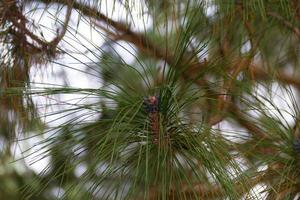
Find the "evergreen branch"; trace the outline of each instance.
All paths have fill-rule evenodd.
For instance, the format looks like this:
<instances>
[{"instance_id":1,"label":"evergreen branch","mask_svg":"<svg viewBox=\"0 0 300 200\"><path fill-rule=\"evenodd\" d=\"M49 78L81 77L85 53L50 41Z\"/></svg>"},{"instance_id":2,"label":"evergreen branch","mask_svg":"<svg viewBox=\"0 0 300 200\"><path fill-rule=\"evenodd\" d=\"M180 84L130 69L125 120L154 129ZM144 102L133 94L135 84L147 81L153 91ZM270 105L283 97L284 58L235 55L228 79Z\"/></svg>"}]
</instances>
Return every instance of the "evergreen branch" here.
<instances>
[{"instance_id":1,"label":"evergreen branch","mask_svg":"<svg viewBox=\"0 0 300 200\"><path fill-rule=\"evenodd\" d=\"M70 19L72 11L72 9L71 0L68 0L67 3L67 9L65 19L61 32L51 41L49 43L53 48L57 48L56 47L58 44L63 38L67 31L68 26Z\"/></svg>"},{"instance_id":2,"label":"evergreen branch","mask_svg":"<svg viewBox=\"0 0 300 200\"><path fill-rule=\"evenodd\" d=\"M134 32L127 26L121 22L118 22L113 20L101 13L95 8L90 7L74 1L73 0L72 5L73 8L79 10L83 14L87 16L92 17L105 23L114 28L119 32L122 33L121 39L134 44L143 52L149 55L158 59L162 59L166 61L172 67L175 63L175 56L170 53L167 55L161 51L161 48L157 47L146 38L143 34ZM204 79L202 80L195 79L195 71L199 72L204 67L203 63L190 63L186 58L182 58L181 64L188 64L187 68L188 70L187 72L183 72L183 77L189 80L194 80L198 85L203 86L206 90L207 88L210 95L217 94L211 90L208 84ZM246 120L238 110L236 106L231 112L238 112L233 115L241 125L263 137L266 135L257 127L250 125L249 121ZM67 1L53 0L38 0L47 4L52 3L56 3L67 4ZM214 124L220 121L223 117L216 117L216 116L211 119L210 124ZM236 75L238 74L239 70L237 70Z\"/></svg>"},{"instance_id":3,"label":"evergreen branch","mask_svg":"<svg viewBox=\"0 0 300 200\"><path fill-rule=\"evenodd\" d=\"M277 13L270 11L269 12L268 10L267 15L272 17L283 23L283 25L284 25L288 28L292 30L297 37L300 38L300 31L295 25L288 21L283 17L281 16Z\"/></svg>"},{"instance_id":4,"label":"evergreen branch","mask_svg":"<svg viewBox=\"0 0 300 200\"><path fill-rule=\"evenodd\" d=\"M283 83L292 85L298 89L300 92L300 82L299 78L288 75L286 73L278 71L273 73L274 75L274 77L272 78L267 71L266 72L263 68L256 65L251 65L251 67L249 69L253 79L256 80L278 80Z\"/></svg>"},{"instance_id":5,"label":"evergreen branch","mask_svg":"<svg viewBox=\"0 0 300 200\"><path fill-rule=\"evenodd\" d=\"M240 110L235 104L231 103L229 106L229 111L233 116L234 118L237 122L248 130L249 130L249 132L253 134L258 134L256 135L260 137L259 138L263 139L268 137L266 133L263 131L257 126L256 126L254 122L253 122L245 116L243 114Z\"/></svg>"},{"instance_id":6,"label":"evergreen branch","mask_svg":"<svg viewBox=\"0 0 300 200\"><path fill-rule=\"evenodd\" d=\"M119 34L118 39L126 41L132 43L141 51L148 55L157 59L161 59L166 61L171 67L189 65L185 68L189 71L187 72L183 72L185 77L187 77L190 79L195 79L195 71L200 72L199 70L203 68L206 63L200 63L198 62L190 63L190 59L189 61L188 58L182 58L182 62L181 60L180 63L176 64L176 59L175 55L171 54L172 51L161 50L161 48L157 46L152 42L144 35L142 33L138 33L131 30L128 26L121 22L116 21L108 17L100 12L95 8L90 7L74 1L72 3L72 7L87 16L103 22L117 30L118 34ZM37 0L46 4L55 3L67 4L67 1L53 0ZM203 81L195 81L199 84L203 85Z\"/></svg>"},{"instance_id":7,"label":"evergreen branch","mask_svg":"<svg viewBox=\"0 0 300 200\"><path fill-rule=\"evenodd\" d=\"M275 6L276 14L265 12L265 7L270 7L270 1L231 1L227 4L222 1L214 1L217 8L217 14L195 18L188 19L191 8L197 12L205 11L204 6L193 5L195 1L180 2L174 10L181 17L181 5L185 6L183 17L173 20L183 28L168 31L169 9L173 6L167 1L163 1L162 5L155 1L146 1L150 14L155 9L167 12L154 17L155 29L164 24L167 33L156 41L165 40L163 47L145 33L134 31L126 23L115 20L102 13L96 5L102 4L97 0L24 0L28 2L46 3L46 10L53 2L60 8L67 6L65 18L54 39L49 42L38 36L26 26L26 17L17 1L4 0L9 5L17 5L17 12L11 12L7 25L12 25L12 31L3 33L13 37L13 44L21 41L27 48L20 48L23 52L19 54L8 48L17 60L11 70L6 66L0 75L1 85L5 91L0 91L0 105L12 103L28 112L26 106L21 105L25 95L44 98L52 102L39 105L38 109L59 106L69 107L41 114L36 118L51 117L47 122L55 122L60 124L41 129L42 134L30 135L22 139L47 136L47 138L33 146L24 158L33 157L31 164L47 156L51 157L51 162L36 179L45 181L30 184L28 198L34 198L39 190L41 195L48 194L53 186L65 191L62 198L69 199L110 199L132 199L137 196L146 199L235 199L248 198L251 188L258 184L263 184L275 191L270 191L268 199L295 197L299 183L298 160L293 144L295 136L283 114L287 110L279 108L270 96L263 94L255 94L259 89L254 87L262 81L266 82L271 80L295 86L300 91L300 83L296 78L281 71L275 71L273 76L268 76L271 71L252 63L259 54L258 63L265 63L265 56L272 61L278 62L283 51L277 46L264 50L263 39L259 38L260 29L253 29L254 25L267 26L270 20L261 22L256 14L267 15L279 21L274 28L269 26L274 38L282 41L278 29L284 27L293 30L292 34L300 38L298 27L283 17L280 6ZM102 89L82 89L65 86L57 88L46 88L46 84L37 86L33 89L26 85L30 67L26 61L27 56L58 49L57 44L65 38L66 44L78 50L79 56L88 57L80 48L67 42L74 36L74 41L82 45L73 33L74 29L68 24L73 10L93 20L83 22L92 25L95 31L104 30L109 41L100 47L90 42L99 52L93 52L93 56L100 60L100 67L96 61L86 62L66 51L64 55L71 57L93 71L85 71L51 59L50 62L64 68L75 70L100 78L105 83ZM138 64L125 64L117 51L106 52L105 46L114 47L119 39L134 46L145 55L136 54L135 60ZM229 117L248 131L239 131L226 132L223 128L215 132L211 127L225 119ZM158 85L156 81L158 72L151 72L157 65L157 60L163 60L166 67L166 81ZM0 120L1 127L13 124L9 115L12 109L5 105ZM47 95L65 95L76 94L86 96L65 100L57 100ZM86 163L87 168L84 174L76 178L75 169L82 162ZM217 63L212 71L206 60L198 57L200 51L206 51L210 64ZM295 100L288 113L296 119L299 111ZM251 50L246 53L241 52L246 37L251 42ZM205 50L198 47L206 40L216 48ZM143 98L150 93L154 96L149 97L146 111L142 109ZM263 165L274 171L271 175L257 169ZM285 49L297 47L294 40L283 44ZM225 138L232 132L234 138L243 139L241 143ZM237 16L229 15L223 8L233 11L239 11ZM294 1L296 14L300 12L298 2ZM282 0L284 9L292 1ZM92 95L93 103L82 101ZM147 64L148 57L154 58L154 64ZM132 1L119 1L122 6L130 8L125 4ZM203 27L199 21L203 19L209 21ZM243 27L240 20L245 14L251 18L243 19ZM247 113L251 110L258 112L258 116ZM17 95L17 101L5 98ZM162 98L162 102L157 102L156 93ZM20 82L8 83L12 77ZM276 116L271 116L273 110L280 113ZM254 81L249 83L248 71ZM10 10L4 9L4 15L9 14ZM272 166L279 164L283 166L277 169ZM100 51L106 60L97 55ZM105 66L112 71L106 74ZM221 27L213 29L210 24ZM36 52L25 52L31 48ZM214 45L214 38L220 44ZM193 44L201 44L195 49ZM288 64L292 63L290 59L286 59ZM234 159L243 159L241 163ZM165 21L160 18L164 14ZM238 26L243 29L234 30ZM68 38L68 30L72 36ZM189 81L182 82L179 78ZM241 135L246 132L247 136Z\"/></svg>"},{"instance_id":8,"label":"evergreen branch","mask_svg":"<svg viewBox=\"0 0 300 200\"><path fill-rule=\"evenodd\" d=\"M193 199L195 198L195 194L196 192L198 198L201 199L214 199L221 198L227 195L226 194L226 193L222 187L218 186L207 186L203 184L198 184L193 187L192 190L189 188L184 188L182 192L187 199ZM255 176L246 181L248 185L250 189L251 188L260 183L264 182L273 178L275 177L273 177L265 173L265 174L261 173L261 174ZM233 180L234 184L234 188L239 192L241 196L250 191L245 192L244 189L242 181L237 178L236 180ZM180 196L171 196L170 199L181 199Z\"/></svg>"}]
</instances>

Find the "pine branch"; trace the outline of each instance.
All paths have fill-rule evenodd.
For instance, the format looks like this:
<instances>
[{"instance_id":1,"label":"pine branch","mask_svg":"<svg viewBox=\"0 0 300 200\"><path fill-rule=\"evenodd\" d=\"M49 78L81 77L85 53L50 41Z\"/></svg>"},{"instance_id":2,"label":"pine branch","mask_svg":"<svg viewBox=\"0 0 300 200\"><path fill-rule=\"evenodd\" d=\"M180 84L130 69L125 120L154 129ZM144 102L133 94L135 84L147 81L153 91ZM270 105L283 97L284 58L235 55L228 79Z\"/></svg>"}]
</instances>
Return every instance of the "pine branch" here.
<instances>
[{"instance_id":1,"label":"pine branch","mask_svg":"<svg viewBox=\"0 0 300 200\"><path fill-rule=\"evenodd\" d=\"M252 65L249 69L250 73L252 74L252 78L257 81L260 80L266 81L271 80L278 80L283 83L292 85L298 89L300 92L300 82L299 78L289 75L286 74L286 73L278 71L273 73L274 75L273 77L269 75L271 73L269 73L263 69L263 68L256 65Z\"/></svg>"},{"instance_id":2,"label":"pine branch","mask_svg":"<svg viewBox=\"0 0 300 200\"><path fill-rule=\"evenodd\" d=\"M134 44L139 50L147 55L157 59L161 59L166 61L171 67L179 66L180 67L187 65L187 72L183 72L185 77L191 79L195 79L195 70L199 73L206 63L199 63L197 62L191 63L188 57L183 57L180 63L176 63L176 56L168 51L164 50L156 45L151 41L147 37L141 33L137 33L131 30L128 26L121 22L116 21L111 19L97 10L96 8L92 8L88 6L74 1L70 4L72 4L73 9L76 9L86 16L91 17L103 22L112 27L117 31L118 36L117 38ZM59 3L67 6L67 1L53 0L36 0L42 2L46 4L55 3ZM197 81L197 83L203 85L203 81Z\"/></svg>"},{"instance_id":3,"label":"pine branch","mask_svg":"<svg viewBox=\"0 0 300 200\"><path fill-rule=\"evenodd\" d=\"M184 188L182 192L187 199L195 199L195 192L199 199L215 199L222 198L227 195L226 194L226 193L222 187L218 186L208 186L199 184L194 186L192 191L190 188ZM253 177L246 181L250 189L257 185L273 178L275 177L272 177L266 173L260 173L260 174ZM245 194L245 193L243 185L242 180L235 179L237 180L233 180L234 184L234 188L240 193L241 197ZM168 199L181 199L180 196L173 195Z\"/></svg>"},{"instance_id":4,"label":"pine branch","mask_svg":"<svg viewBox=\"0 0 300 200\"><path fill-rule=\"evenodd\" d=\"M58 44L63 38L65 35L68 28L68 26L70 19L72 11L72 4L71 0L67 0L67 9L65 18L61 32L59 33L58 34L53 40L47 44L52 46L52 48L56 48Z\"/></svg>"},{"instance_id":5,"label":"pine branch","mask_svg":"<svg viewBox=\"0 0 300 200\"><path fill-rule=\"evenodd\" d=\"M300 30L293 24L285 19L277 13L270 11L269 12L268 10L267 15L272 17L283 23L287 28L291 29L298 38L300 38Z\"/></svg>"},{"instance_id":6,"label":"pine branch","mask_svg":"<svg viewBox=\"0 0 300 200\"><path fill-rule=\"evenodd\" d=\"M44 53L50 50L56 50L68 31L70 18L74 8L82 15L92 18L91 25L106 32L113 42L120 40L133 44L143 54L156 60L163 60L186 81L179 81L165 88L160 85L153 90L163 93L163 114L158 111L159 103L151 98L148 99L154 111L142 110L142 98L152 87L141 86L140 91L131 85L134 79L136 84L142 85L146 82L144 78L156 78L144 68L142 73L135 69L136 65L123 65L121 59L111 56L105 64L109 67L114 63L121 77L133 68L136 74L124 78L124 82L106 81L117 88L110 93L101 89L89 90L73 89L69 87L31 91L25 94L40 96L55 94L77 94L92 95L102 102L78 104L60 100L55 105L67 105L76 108L60 110L56 112L47 112L44 116L62 115L53 120L57 122L66 116L73 116L67 112L88 112L64 122L50 131L57 130L55 134L45 140L44 152L51 152L52 163L54 172L44 177L47 184L51 179L60 180L59 187L64 189L69 182L64 179L65 174L70 173L72 178L71 185L77 186L78 179L82 188L88 187L89 198L96 197L99 187L105 190L101 198L111 198L110 190L106 186L131 197L140 195L150 199L164 198L175 199L218 199L222 198L239 199L250 193L250 189L261 182L273 186L277 193L270 192L269 198L284 198L291 194L295 196L297 183L290 184L298 177L288 173L290 163L296 166L292 147L293 139L288 126L283 126L277 116L269 119L268 113L264 109L262 101L254 105L240 105L243 100L243 93L248 95L256 82L273 80L294 86L300 90L300 82L293 76L288 75L282 71L277 71L273 76L269 76L270 72L257 64L253 64L255 54L264 50L260 49L261 41L254 27L259 21L247 19L242 22L243 26L241 31L231 30L240 19L256 2L245 7L239 7L241 1L230 2L233 10L239 12L234 18L223 12L221 6L217 7L220 13L208 18L209 24L205 29L208 33L197 31L204 27L190 27L196 30L182 30L185 37L177 39L178 44L183 41L182 53L169 47L162 47L148 37L146 33L133 31L126 23L113 20L85 1L61 0L26 0L26 2L44 3L48 6L55 3L67 8L65 17L61 29L53 40L49 42L34 34L26 25L26 17L20 12L4 11L13 16L10 20L14 29L9 33L18 37L22 34L33 41L23 41L27 49L32 49L29 55ZM231 118L251 134L245 143L235 145L206 125L212 126L227 118ZM201 50L196 48L188 49L189 40L207 38L213 43L217 36L217 49L208 49L209 60L200 61L196 56ZM250 177L238 179L230 177L231 172L227 172L227 168L233 167L245 177L248 173L230 161L236 158L245 158L254 168L248 169L256 175ZM296 26L281 16L280 12L266 13L267 15L281 22L279 26L291 29L296 36L300 38L300 32ZM285 167L272 174L257 174L257 168L263 164L271 167L278 159ZM72 171L80 161L86 161L88 166L86 173L78 178ZM245 54L240 52L241 46L245 37L250 40L251 50ZM8 72L3 72L0 81L4 89L10 89ZM262 117L250 117L242 106L252 109L258 109ZM81 148L81 145L87 148L82 151L88 154L79 158L73 154L73 149ZM21 91L25 88L25 77L21 70L12 72L23 83ZM108 114L102 101L105 97L113 102ZM227 27L212 30L209 23L222 24ZM94 120L86 122L83 118L98 114L102 116ZM100 175L94 172L102 167L103 163L109 165ZM239 76L248 80L245 74L249 72L253 82L243 82ZM155 9L168 9L167 4L155 5ZM65 192L65 199L72 192L73 188ZM193 87L177 87L177 84L188 85ZM166 134L162 139L165 145L160 145L160 137ZM286 185L282 186L276 182L280 179ZM207 81L212 73L213 84ZM243 137L235 131L233 137ZM49 185L43 183L37 189L43 188ZM248 16L256 15L253 8ZM216 183L210 183L210 174ZM252 98L259 98L254 94L249 94ZM216 63L214 72L210 67ZM68 163L71 158L77 162ZM184 6L194 6L190 2ZM298 5L295 12L299 13ZM28 75L29 67L25 69ZM236 152L239 156L231 155ZM206 102L210 106L203 106ZM196 115L195 120L190 119ZM265 58L261 58L262 64ZM202 120L202 116L208 117ZM266 7L259 5L262 9ZM215 84L218 88L213 88ZM92 182L92 186L87 184Z\"/></svg>"}]
</instances>

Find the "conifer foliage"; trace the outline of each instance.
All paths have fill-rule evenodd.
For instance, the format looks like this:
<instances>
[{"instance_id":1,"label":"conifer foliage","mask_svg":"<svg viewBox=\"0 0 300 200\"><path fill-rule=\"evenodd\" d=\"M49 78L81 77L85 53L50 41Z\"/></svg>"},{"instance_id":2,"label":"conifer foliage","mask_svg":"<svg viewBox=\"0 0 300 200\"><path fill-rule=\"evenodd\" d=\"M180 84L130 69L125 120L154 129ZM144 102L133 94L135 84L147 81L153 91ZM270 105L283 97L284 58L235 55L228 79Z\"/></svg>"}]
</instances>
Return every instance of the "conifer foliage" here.
<instances>
[{"instance_id":1,"label":"conifer foliage","mask_svg":"<svg viewBox=\"0 0 300 200\"><path fill-rule=\"evenodd\" d=\"M0 199L52 200L57 199L76 200L89 199L213 199L255 199L279 200L300 198L300 144L299 105L300 75L299 71L300 17L300 2L296 0L74 0L1 0L0 5L0 150Z\"/></svg>"}]
</instances>

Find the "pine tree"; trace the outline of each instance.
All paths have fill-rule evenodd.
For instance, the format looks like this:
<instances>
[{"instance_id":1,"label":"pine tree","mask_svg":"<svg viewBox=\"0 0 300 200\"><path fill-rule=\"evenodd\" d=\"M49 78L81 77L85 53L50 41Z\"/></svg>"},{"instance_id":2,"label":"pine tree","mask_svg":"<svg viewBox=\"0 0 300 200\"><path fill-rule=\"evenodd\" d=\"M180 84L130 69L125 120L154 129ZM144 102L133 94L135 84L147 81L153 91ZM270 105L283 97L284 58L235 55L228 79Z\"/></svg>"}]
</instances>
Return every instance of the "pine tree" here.
<instances>
[{"instance_id":1,"label":"pine tree","mask_svg":"<svg viewBox=\"0 0 300 200\"><path fill-rule=\"evenodd\" d=\"M241 199L300 199L299 157L300 145L298 94L300 87L299 74L300 4L298 0L162 0L105 0L1 0L0 5L0 139L1 154L0 177L0 199L67 199L71 200L92 199ZM38 173L29 164L47 163Z\"/></svg>"}]
</instances>

